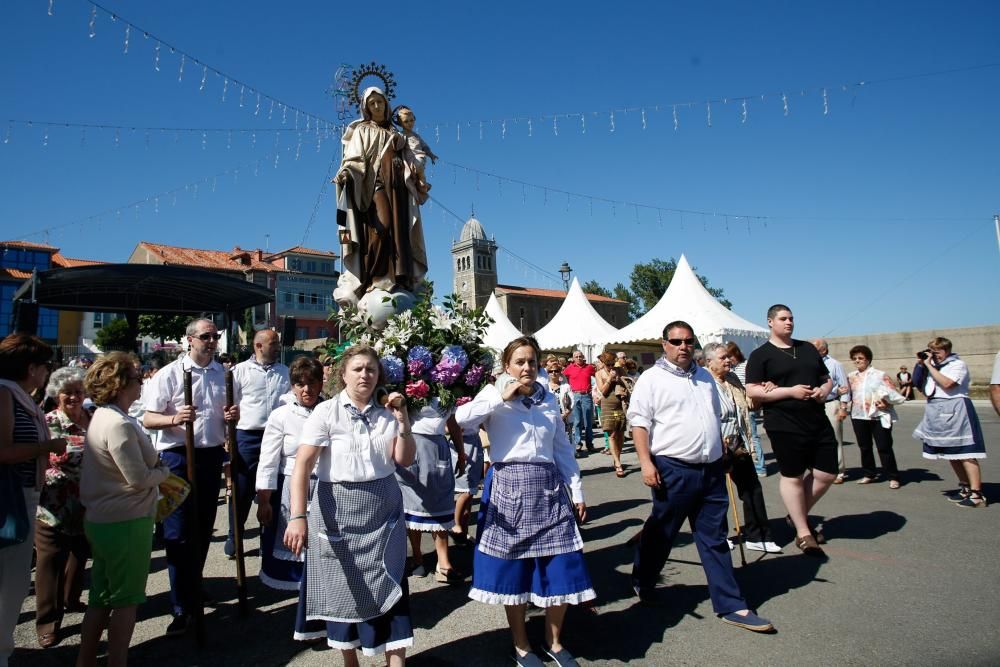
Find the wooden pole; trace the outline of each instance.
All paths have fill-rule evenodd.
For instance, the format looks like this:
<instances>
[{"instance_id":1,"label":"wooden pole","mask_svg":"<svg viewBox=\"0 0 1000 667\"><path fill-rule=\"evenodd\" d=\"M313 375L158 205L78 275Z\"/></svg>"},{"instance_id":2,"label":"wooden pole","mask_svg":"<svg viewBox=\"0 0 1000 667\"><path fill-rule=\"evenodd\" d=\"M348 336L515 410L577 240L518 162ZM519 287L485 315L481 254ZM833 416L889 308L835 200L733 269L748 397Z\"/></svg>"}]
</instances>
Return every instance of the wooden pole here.
<instances>
[{"instance_id":1,"label":"wooden pole","mask_svg":"<svg viewBox=\"0 0 1000 667\"><path fill-rule=\"evenodd\" d=\"M248 614L248 610L243 535L243 527L240 518L237 495L231 487L227 492L227 497L234 542L236 566L236 576L238 591L238 605L240 616L244 617ZM236 437L236 422L226 421L226 436L230 457L232 462L231 470L234 475L246 473L246 467L238 448ZM231 370L227 370L225 374L226 394L226 409L230 408L234 403L233 374Z\"/></svg>"},{"instance_id":2,"label":"wooden pole","mask_svg":"<svg viewBox=\"0 0 1000 667\"><path fill-rule=\"evenodd\" d=\"M195 465L194 420L185 422L185 449L188 481L191 487L189 498L191 505L186 522L187 538L196 565L201 563L201 530L199 512L198 489L196 481ZM202 568L198 567L192 593L194 607L192 611L195 627L196 642L199 647L205 647L204 612L202 594ZM184 394L185 406L193 406L192 374L189 369L184 371Z\"/></svg>"},{"instance_id":3,"label":"wooden pole","mask_svg":"<svg viewBox=\"0 0 1000 667\"><path fill-rule=\"evenodd\" d=\"M731 477L727 472L726 477L726 483L732 509L736 531L736 538L739 549L741 561L741 566L745 566L746 562L744 550L742 529L739 520L736 504L736 498Z\"/></svg>"}]
</instances>

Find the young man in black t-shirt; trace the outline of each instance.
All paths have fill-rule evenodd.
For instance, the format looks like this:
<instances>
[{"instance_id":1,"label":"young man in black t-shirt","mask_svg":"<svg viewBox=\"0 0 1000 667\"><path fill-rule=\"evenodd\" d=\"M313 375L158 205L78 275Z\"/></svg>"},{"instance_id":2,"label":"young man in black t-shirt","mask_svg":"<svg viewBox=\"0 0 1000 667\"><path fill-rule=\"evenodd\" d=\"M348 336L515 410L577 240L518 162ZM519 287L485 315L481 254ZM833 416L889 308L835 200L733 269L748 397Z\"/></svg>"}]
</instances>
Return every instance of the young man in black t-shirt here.
<instances>
[{"instance_id":1,"label":"young man in black t-shirt","mask_svg":"<svg viewBox=\"0 0 1000 667\"><path fill-rule=\"evenodd\" d=\"M791 339L795 320L788 306L777 304L769 308L767 318L771 335L769 341L751 353L746 367L747 395L758 405L763 405L765 427L779 466L781 495L797 534L795 544L806 554L820 556L824 555L816 540L822 537L809 528L808 512L828 489L838 474L837 442L823 405L833 385L829 372L815 347L807 342Z\"/></svg>"}]
</instances>

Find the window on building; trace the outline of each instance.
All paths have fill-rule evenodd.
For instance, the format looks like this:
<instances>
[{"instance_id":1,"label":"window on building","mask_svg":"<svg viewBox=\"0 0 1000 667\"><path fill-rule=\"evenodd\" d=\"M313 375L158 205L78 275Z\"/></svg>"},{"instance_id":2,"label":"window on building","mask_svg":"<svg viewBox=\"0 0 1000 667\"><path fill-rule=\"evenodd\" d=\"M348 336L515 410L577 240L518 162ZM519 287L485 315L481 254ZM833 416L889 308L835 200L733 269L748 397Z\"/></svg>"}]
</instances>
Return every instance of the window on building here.
<instances>
[{"instance_id":1,"label":"window on building","mask_svg":"<svg viewBox=\"0 0 1000 667\"><path fill-rule=\"evenodd\" d=\"M330 273L331 271L331 266L329 262L322 262L320 265L320 271L323 273Z\"/></svg>"},{"instance_id":2,"label":"window on building","mask_svg":"<svg viewBox=\"0 0 1000 667\"><path fill-rule=\"evenodd\" d=\"M317 332L317 337L320 338L325 338L329 337L328 329L325 327L320 327Z\"/></svg>"},{"instance_id":3,"label":"window on building","mask_svg":"<svg viewBox=\"0 0 1000 667\"><path fill-rule=\"evenodd\" d=\"M289 261L289 269L297 271L301 270L301 260L298 258L291 258L287 261Z\"/></svg>"},{"instance_id":4,"label":"window on building","mask_svg":"<svg viewBox=\"0 0 1000 667\"><path fill-rule=\"evenodd\" d=\"M320 303L320 299L319 294L313 292L310 296L310 300L311 304L315 305Z\"/></svg>"},{"instance_id":5,"label":"window on building","mask_svg":"<svg viewBox=\"0 0 1000 667\"><path fill-rule=\"evenodd\" d=\"M544 322L548 322L550 318L550 312L548 308L547 308L543 310L543 312Z\"/></svg>"},{"instance_id":6,"label":"window on building","mask_svg":"<svg viewBox=\"0 0 1000 667\"><path fill-rule=\"evenodd\" d=\"M308 327L296 327L296 340L305 340L309 338L309 331Z\"/></svg>"},{"instance_id":7,"label":"window on building","mask_svg":"<svg viewBox=\"0 0 1000 667\"><path fill-rule=\"evenodd\" d=\"M312 260L306 262L306 271L311 273L315 273L316 271L316 262Z\"/></svg>"},{"instance_id":8,"label":"window on building","mask_svg":"<svg viewBox=\"0 0 1000 667\"><path fill-rule=\"evenodd\" d=\"M32 269L45 270L49 269L51 264L51 255L47 252L13 248L6 248L0 252L0 268L4 268L17 269L27 271L31 271Z\"/></svg>"},{"instance_id":9,"label":"window on building","mask_svg":"<svg viewBox=\"0 0 1000 667\"><path fill-rule=\"evenodd\" d=\"M284 302L287 304L291 304L293 300L293 296L292 292L288 291L284 291Z\"/></svg>"},{"instance_id":10,"label":"window on building","mask_svg":"<svg viewBox=\"0 0 1000 667\"><path fill-rule=\"evenodd\" d=\"M305 304L306 302L306 296L304 292L299 292L297 295L297 300L298 304Z\"/></svg>"}]
</instances>

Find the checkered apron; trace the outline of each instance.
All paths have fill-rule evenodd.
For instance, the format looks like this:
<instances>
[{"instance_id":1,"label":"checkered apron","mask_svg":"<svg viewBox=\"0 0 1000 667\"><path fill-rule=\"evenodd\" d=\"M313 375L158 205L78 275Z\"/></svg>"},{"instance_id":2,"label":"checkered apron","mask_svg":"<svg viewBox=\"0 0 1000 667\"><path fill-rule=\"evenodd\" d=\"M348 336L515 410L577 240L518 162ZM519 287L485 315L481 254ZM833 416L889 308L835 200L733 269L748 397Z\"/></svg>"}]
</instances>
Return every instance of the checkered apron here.
<instances>
[{"instance_id":1,"label":"checkered apron","mask_svg":"<svg viewBox=\"0 0 1000 667\"><path fill-rule=\"evenodd\" d=\"M488 555L505 559L519 559L551 556L581 550L584 546L574 518L573 508L554 463L511 462L494 464L489 502L486 512L483 531L479 539L479 550Z\"/></svg>"},{"instance_id":2,"label":"checkered apron","mask_svg":"<svg viewBox=\"0 0 1000 667\"><path fill-rule=\"evenodd\" d=\"M406 537L400 488L392 474L382 479L364 482L318 482L310 505L307 567L306 618L349 623L361 622L386 614L402 596L401 582L405 571Z\"/></svg>"},{"instance_id":3,"label":"checkered apron","mask_svg":"<svg viewBox=\"0 0 1000 667\"><path fill-rule=\"evenodd\" d=\"M284 479L282 487L280 503L280 512L271 518L275 523L275 531L276 537L272 553L273 557L280 560L299 562L304 561L304 552L298 557L284 545L283 537L288 526L288 520L291 515L291 475L283 475ZM316 476L311 476L309 482L308 497L312 499L317 481Z\"/></svg>"}]
</instances>

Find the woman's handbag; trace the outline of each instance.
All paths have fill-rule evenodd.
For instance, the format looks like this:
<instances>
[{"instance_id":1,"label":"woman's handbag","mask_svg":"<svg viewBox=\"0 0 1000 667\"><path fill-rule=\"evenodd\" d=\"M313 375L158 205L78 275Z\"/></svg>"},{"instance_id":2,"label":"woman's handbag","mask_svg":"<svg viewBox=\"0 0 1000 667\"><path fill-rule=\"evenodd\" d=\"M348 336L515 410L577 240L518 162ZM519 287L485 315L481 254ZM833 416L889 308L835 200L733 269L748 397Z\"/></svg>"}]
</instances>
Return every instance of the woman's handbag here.
<instances>
[{"instance_id":1,"label":"woman's handbag","mask_svg":"<svg viewBox=\"0 0 1000 667\"><path fill-rule=\"evenodd\" d=\"M12 464L1 464L0 469L0 548L22 544L27 538L29 530L29 522L21 478Z\"/></svg>"}]
</instances>

